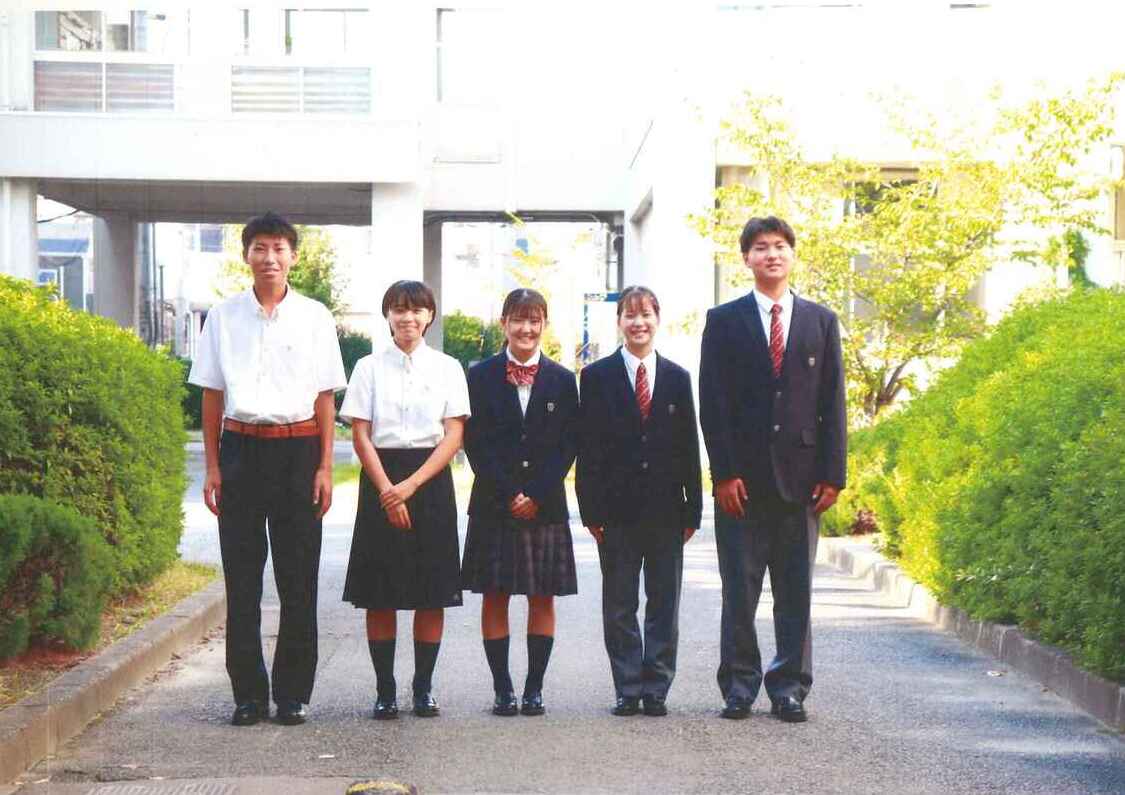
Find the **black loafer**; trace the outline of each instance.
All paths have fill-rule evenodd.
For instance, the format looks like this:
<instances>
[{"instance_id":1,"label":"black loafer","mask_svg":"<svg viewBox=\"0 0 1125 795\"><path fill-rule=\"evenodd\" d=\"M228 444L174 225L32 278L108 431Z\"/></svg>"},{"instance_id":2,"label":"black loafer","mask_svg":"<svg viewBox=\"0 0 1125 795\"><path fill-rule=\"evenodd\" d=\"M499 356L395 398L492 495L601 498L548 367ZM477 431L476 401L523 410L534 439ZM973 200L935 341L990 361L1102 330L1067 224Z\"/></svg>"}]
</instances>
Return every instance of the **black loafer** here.
<instances>
[{"instance_id":1,"label":"black loafer","mask_svg":"<svg viewBox=\"0 0 1125 795\"><path fill-rule=\"evenodd\" d=\"M521 713L525 716L539 716L544 714L545 709L541 692L537 692L524 694L521 705Z\"/></svg>"},{"instance_id":2,"label":"black loafer","mask_svg":"<svg viewBox=\"0 0 1125 795\"><path fill-rule=\"evenodd\" d=\"M285 700L278 703L276 717L277 721L283 725L291 726L298 725L305 723L307 718L307 713L305 707L301 702L293 700Z\"/></svg>"},{"instance_id":3,"label":"black loafer","mask_svg":"<svg viewBox=\"0 0 1125 795\"><path fill-rule=\"evenodd\" d=\"M721 713L721 717L734 720L740 720L748 718L751 713L751 703L745 699L733 698L727 701Z\"/></svg>"},{"instance_id":4,"label":"black loafer","mask_svg":"<svg viewBox=\"0 0 1125 795\"><path fill-rule=\"evenodd\" d=\"M413 712L416 717L437 717L440 713L439 705L429 692L421 694L415 695L413 703Z\"/></svg>"},{"instance_id":5,"label":"black loafer","mask_svg":"<svg viewBox=\"0 0 1125 795\"><path fill-rule=\"evenodd\" d=\"M390 720L398 717L398 706L396 700L377 700L373 709L372 718L376 720Z\"/></svg>"},{"instance_id":6,"label":"black loafer","mask_svg":"<svg viewBox=\"0 0 1125 795\"><path fill-rule=\"evenodd\" d=\"M640 699L636 697L627 697L623 696L617 698L615 706L611 711L614 716L633 716L639 714L640 710Z\"/></svg>"},{"instance_id":7,"label":"black loafer","mask_svg":"<svg viewBox=\"0 0 1125 795\"><path fill-rule=\"evenodd\" d=\"M231 722L233 726L251 726L257 724L261 719L269 717L268 704L252 701L238 704L232 715Z\"/></svg>"},{"instance_id":8,"label":"black loafer","mask_svg":"<svg viewBox=\"0 0 1125 795\"><path fill-rule=\"evenodd\" d=\"M795 723L803 722L807 721L808 717L802 703L796 697L788 696L772 701L771 714L777 717L784 722Z\"/></svg>"},{"instance_id":9,"label":"black loafer","mask_svg":"<svg viewBox=\"0 0 1125 795\"><path fill-rule=\"evenodd\" d=\"M493 715L509 717L516 716L519 712L519 704L513 691L503 694L497 694L494 703L492 710Z\"/></svg>"},{"instance_id":10,"label":"black loafer","mask_svg":"<svg viewBox=\"0 0 1125 795\"><path fill-rule=\"evenodd\" d=\"M664 697L653 695L643 696L643 713L647 716L659 717L666 716L668 711L666 706Z\"/></svg>"}]
</instances>

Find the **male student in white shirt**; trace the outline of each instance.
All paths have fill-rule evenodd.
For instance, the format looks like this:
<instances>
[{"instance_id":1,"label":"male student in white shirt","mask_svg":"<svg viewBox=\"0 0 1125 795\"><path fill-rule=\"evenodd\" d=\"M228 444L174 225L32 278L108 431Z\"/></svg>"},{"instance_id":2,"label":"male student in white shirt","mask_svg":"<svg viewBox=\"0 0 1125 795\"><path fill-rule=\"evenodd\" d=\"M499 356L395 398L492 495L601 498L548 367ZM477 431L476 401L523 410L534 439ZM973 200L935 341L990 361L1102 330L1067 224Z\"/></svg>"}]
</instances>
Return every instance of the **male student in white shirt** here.
<instances>
[{"instance_id":1,"label":"male student in white shirt","mask_svg":"<svg viewBox=\"0 0 1125 795\"><path fill-rule=\"evenodd\" d=\"M203 498L218 520L227 599L226 660L236 706L231 723L244 727L269 717L270 680L263 657L260 626L263 570L270 549L281 607L279 629L272 670L272 694L279 724L294 725L305 722L317 665L317 584L323 516L331 505L335 391L344 388L346 380L332 315L323 305L295 292L286 277L298 256L298 233L284 218L269 212L248 222L242 233L243 255L253 274L253 287L218 304L208 314L188 381L204 388L202 419L206 464Z\"/></svg>"}]
</instances>

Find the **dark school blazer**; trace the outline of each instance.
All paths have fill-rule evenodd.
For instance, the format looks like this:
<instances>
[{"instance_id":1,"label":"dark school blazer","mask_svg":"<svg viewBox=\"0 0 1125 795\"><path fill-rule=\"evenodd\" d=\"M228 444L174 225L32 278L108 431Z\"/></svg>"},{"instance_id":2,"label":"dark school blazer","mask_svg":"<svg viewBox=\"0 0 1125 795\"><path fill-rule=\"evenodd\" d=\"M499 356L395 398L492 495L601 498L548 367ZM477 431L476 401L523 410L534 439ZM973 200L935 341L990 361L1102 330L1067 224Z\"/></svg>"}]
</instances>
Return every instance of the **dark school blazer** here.
<instances>
[{"instance_id":1,"label":"dark school blazer","mask_svg":"<svg viewBox=\"0 0 1125 795\"><path fill-rule=\"evenodd\" d=\"M649 417L643 423L621 349L581 370L580 408L582 440L577 461L576 488L582 520L585 526L640 525L681 530L700 527L702 504L700 453L695 408L690 376L684 368L657 354L654 390Z\"/></svg>"},{"instance_id":2,"label":"dark school blazer","mask_svg":"<svg viewBox=\"0 0 1125 795\"><path fill-rule=\"evenodd\" d=\"M506 380L507 352L502 351L469 369L468 377L471 415L466 425L464 448L475 477L468 512L473 517L501 519L510 515L508 505L511 499L521 492L536 502L539 508L535 522L567 522L569 516L563 482L575 459L577 448L578 393L574 374L542 354L526 412L522 416L517 389Z\"/></svg>"},{"instance_id":3,"label":"dark school blazer","mask_svg":"<svg viewBox=\"0 0 1125 795\"><path fill-rule=\"evenodd\" d=\"M767 341L753 293L709 310L702 340L700 376L700 418L714 483L741 476L751 497L779 496L787 502L809 502L814 485L822 481L842 489L846 484L846 428L845 383L838 318L830 309L796 296L780 379L773 376Z\"/></svg>"}]
</instances>

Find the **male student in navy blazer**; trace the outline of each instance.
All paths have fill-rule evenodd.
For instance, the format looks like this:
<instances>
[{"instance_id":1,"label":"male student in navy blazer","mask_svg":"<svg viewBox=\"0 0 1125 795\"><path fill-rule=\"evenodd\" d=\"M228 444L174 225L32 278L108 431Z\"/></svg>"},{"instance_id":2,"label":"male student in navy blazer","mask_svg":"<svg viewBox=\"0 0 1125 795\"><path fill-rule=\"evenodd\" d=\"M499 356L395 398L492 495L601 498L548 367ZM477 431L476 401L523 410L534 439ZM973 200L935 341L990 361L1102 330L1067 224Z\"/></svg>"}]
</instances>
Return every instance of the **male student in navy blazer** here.
<instances>
[{"instance_id":1,"label":"male student in navy blazer","mask_svg":"<svg viewBox=\"0 0 1125 795\"><path fill-rule=\"evenodd\" d=\"M846 441L845 384L838 319L831 310L792 294L788 278L794 262L795 236L788 223L773 216L749 219L740 237L741 256L755 278L753 292L709 310L702 341L700 380L701 425L710 460L716 503L716 537L723 594L718 682L725 701L723 718L746 718L763 682L771 702L771 713L787 723L807 720L804 702L812 683L810 618L812 573L820 514L834 503L845 483ZM764 576L768 568L772 587L776 656L763 675L754 622Z\"/></svg>"},{"instance_id":2,"label":"male student in navy blazer","mask_svg":"<svg viewBox=\"0 0 1125 795\"><path fill-rule=\"evenodd\" d=\"M635 715L642 709L647 716L666 715L665 700L675 674L684 545L700 525L702 498L699 442L690 376L683 368L656 353L653 340L659 323L659 302L650 289L636 286L623 290L617 304L618 322L626 346L582 370L580 391L582 439L576 471L576 488L583 523L597 540L603 578L603 616L604 634L617 696L614 715ZM643 638L637 620L639 579L643 567L646 601Z\"/></svg>"}]
</instances>

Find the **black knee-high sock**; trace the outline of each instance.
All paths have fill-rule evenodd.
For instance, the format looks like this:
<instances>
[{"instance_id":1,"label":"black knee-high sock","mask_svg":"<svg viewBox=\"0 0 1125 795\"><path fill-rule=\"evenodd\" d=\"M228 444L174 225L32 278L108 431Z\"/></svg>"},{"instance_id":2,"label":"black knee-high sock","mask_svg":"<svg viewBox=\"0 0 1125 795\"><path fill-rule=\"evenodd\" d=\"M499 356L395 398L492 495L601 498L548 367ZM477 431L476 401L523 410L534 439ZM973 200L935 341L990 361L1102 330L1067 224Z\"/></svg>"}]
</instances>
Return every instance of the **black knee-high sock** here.
<instances>
[{"instance_id":1,"label":"black knee-high sock","mask_svg":"<svg viewBox=\"0 0 1125 795\"><path fill-rule=\"evenodd\" d=\"M415 664L415 672L413 682L413 688L415 696L429 693L432 688L432 677L441 643L429 643L415 640L414 644Z\"/></svg>"},{"instance_id":2,"label":"black knee-high sock","mask_svg":"<svg viewBox=\"0 0 1125 795\"><path fill-rule=\"evenodd\" d=\"M501 695L513 692L513 685L509 671L509 658L510 636L505 637L483 641L486 656L493 679L495 693Z\"/></svg>"},{"instance_id":3,"label":"black knee-high sock","mask_svg":"<svg viewBox=\"0 0 1125 795\"><path fill-rule=\"evenodd\" d=\"M397 688L394 673L394 660L396 644L396 639L392 638L388 640L369 640L369 649L377 679L377 696L380 701L388 701L395 700Z\"/></svg>"},{"instance_id":4,"label":"black knee-high sock","mask_svg":"<svg viewBox=\"0 0 1125 795\"><path fill-rule=\"evenodd\" d=\"M543 684L543 680L550 656L554 640L553 636L528 634L527 638L528 656L528 671L524 691L525 695L541 691Z\"/></svg>"}]
</instances>

